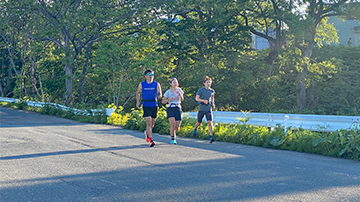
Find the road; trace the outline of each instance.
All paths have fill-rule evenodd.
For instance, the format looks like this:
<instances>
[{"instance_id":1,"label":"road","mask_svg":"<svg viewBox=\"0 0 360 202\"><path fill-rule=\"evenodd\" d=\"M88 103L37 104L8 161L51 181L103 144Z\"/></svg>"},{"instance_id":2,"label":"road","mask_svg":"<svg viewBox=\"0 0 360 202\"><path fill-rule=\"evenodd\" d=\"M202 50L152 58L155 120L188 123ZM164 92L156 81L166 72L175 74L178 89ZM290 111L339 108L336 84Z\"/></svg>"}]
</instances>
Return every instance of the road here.
<instances>
[{"instance_id":1,"label":"road","mask_svg":"<svg viewBox=\"0 0 360 202\"><path fill-rule=\"evenodd\" d=\"M126 130L116 126L93 124L87 124L46 115L0 107L0 202L13 202L59 201L63 202L112 201L241 201L249 202L288 201L301 202L312 201L360 201L360 162L289 151L276 150L231 143L217 142L210 144L204 140L189 138L178 138L178 145L170 145L169 136L154 134L154 139L158 144L151 149L144 140L142 132Z\"/></svg>"}]
</instances>

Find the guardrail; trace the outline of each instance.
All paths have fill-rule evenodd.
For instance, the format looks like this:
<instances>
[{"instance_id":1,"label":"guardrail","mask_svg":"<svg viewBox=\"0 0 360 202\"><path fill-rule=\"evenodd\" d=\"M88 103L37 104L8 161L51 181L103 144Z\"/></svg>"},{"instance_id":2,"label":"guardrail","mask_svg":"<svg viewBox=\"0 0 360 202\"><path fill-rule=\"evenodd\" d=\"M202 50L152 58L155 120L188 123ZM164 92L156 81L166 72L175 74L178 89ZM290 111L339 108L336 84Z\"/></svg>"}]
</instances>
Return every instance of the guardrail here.
<instances>
[{"instance_id":1,"label":"guardrail","mask_svg":"<svg viewBox=\"0 0 360 202\"><path fill-rule=\"evenodd\" d=\"M343 129L347 130L352 129L360 129L360 116L344 116L322 115L315 115L293 114L262 113L255 113L251 112L247 113L237 112L231 112L213 111L214 122L225 123L232 123L253 125L260 126L270 127L283 126L286 133L288 127L296 128L300 128L308 130L316 131L333 132L337 130ZM197 112L189 112L186 116L197 118ZM246 118L250 119L245 123L238 119L246 119Z\"/></svg>"},{"instance_id":2,"label":"guardrail","mask_svg":"<svg viewBox=\"0 0 360 202\"><path fill-rule=\"evenodd\" d=\"M286 133L287 127L296 128L302 128L308 130L316 131L333 132L342 129L348 130L351 129L360 129L360 116L344 116L322 115L287 114L265 113L259 113L251 112L247 113L237 112L233 112L213 111L214 122L222 123L245 124L259 126L270 127L283 126ZM55 106L56 106L64 110L72 109L76 112L81 112L86 113L89 111L71 108L61 105L50 103L46 103ZM92 115L99 112L106 112L108 117L113 111L112 107L105 110L91 109ZM46 104L43 102L25 101L29 106L42 107ZM0 97L0 101L11 102L21 102L17 99ZM183 114L186 116L196 118L197 116L197 112L187 112ZM244 122L238 119L248 119L248 121Z\"/></svg>"},{"instance_id":3,"label":"guardrail","mask_svg":"<svg viewBox=\"0 0 360 202\"><path fill-rule=\"evenodd\" d=\"M72 110L77 113L83 113L87 115L95 115L97 113L105 112L105 110L99 109L91 109L91 114L90 114L88 110L83 110L72 108L57 104L51 103L40 102L30 101L24 101L26 102L28 106L40 107L44 107L47 104L56 107L60 108L60 109L65 111L68 110ZM0 101L9 102L20 102L20 100L18 99L10 98L0 97Z\"/></svg>"}]
</instances>

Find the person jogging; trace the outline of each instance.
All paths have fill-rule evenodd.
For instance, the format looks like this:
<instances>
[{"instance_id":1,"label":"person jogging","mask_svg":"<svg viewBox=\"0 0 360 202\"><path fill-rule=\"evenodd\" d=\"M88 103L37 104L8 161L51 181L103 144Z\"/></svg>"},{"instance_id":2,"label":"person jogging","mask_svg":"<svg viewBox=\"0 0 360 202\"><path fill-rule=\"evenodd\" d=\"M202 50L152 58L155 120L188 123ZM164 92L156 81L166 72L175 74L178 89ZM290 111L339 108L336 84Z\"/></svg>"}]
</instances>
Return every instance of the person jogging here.
<instances>
[{"instance_id":1,"label":"person jogging","mask_svg":"<svg viewBox=\"0 0 360 202\"><path fill-rule=\"evenodd\" d=\"M146 141L149 142L149 146L151 147L155 146L155 143L152 138L152 130L154 126L156 117L157 117L158 107L157 98L162 98L162 94L161 85L158 83L154 81L154 74L153 70L149 69L144 72L144 73L146 80L142 82L138 85L138 89L136 93L136 107L140 109L140 94L142 94L143 117L145 118L146 122L146 129L144 132Z\"/></svg>"},{"instance_id":2,"label":"person jogging","mask_svg":"<svg viewBox=\"0 0 360 202\"><path fill-rule=\"evenodd\" d=\"M214 98L215 90L211 88L212 81L210 77L206 76L203 82L204 86L204 87L200 88L196 94L196 96L195 100L200 103L197 118L197 122L195 125L194 131L193 132L193 136L196 137L198 127L201 125L203 117L205 116L206 118L209 129L210 136L209 143L211 143L215 142L215 138L213 136L213 125L212 121L213 117L212 112L212 108L215 108L215 102Z\"/></svg>"},{"instance_id":3,"label":"person jogging","mask_svg":"<svg viewBox=\"0 0 360 202\"><path fill-rule=\"evenodd\" d=\"M177 144L176 139L176 132L179 131L182 119L182 116L181 103L184 99L183 95L184 93L180 87L179 89L179 84L177 79L173 77L170 81L170 84L171 88L166 91L163 98L162 103L162 104L166 104L167 102L167 108L166 110L168 119L170 124L170 128L171 144Z\"/></svg>"}]
</instances>

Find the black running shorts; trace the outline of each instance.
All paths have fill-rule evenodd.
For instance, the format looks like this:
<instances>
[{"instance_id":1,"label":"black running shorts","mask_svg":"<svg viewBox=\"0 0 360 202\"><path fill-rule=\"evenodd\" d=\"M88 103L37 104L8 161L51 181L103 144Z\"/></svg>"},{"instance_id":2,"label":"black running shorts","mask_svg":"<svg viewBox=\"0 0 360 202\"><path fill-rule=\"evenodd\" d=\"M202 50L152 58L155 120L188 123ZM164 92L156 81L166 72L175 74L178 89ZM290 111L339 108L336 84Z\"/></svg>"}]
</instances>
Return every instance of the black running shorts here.
<instances>
[{"instance_id":1,"label":"black running shorts","mask_svg":"<svg viewBox=\"0 0 360 202\"><path fill-rule=\"evenodd\" d=\"M144 117L149 117L156 118L157 116L158 108L157 106L153 107L149 107L143 106L143 117L146 118Z\"/></svg>"},{"instance_id":2,"label":"black running shorts","mask_svg":"<svg viewBox=\"0 0 360 202\"><path fill-rule=\"evenodd\" d=\"M206 116L206 120L208 121L212 121L212 111L199 111L198 114L197 120L200 124L201 123L204 116Z\"/></svg>"},{"instance_id":3,"label":"black running shorts","mask_svg":"<svg viewBox=\"0 0 360 202\"><path fill-rule=\"evenodd\" d=\"M182 112L180 108L178 107L167 107L166 111L167 113L167 117L168 119L172 117L174 117L176 121L181 121L182 119L181 114L182 116Z\"/></svg>"}]
</instances>

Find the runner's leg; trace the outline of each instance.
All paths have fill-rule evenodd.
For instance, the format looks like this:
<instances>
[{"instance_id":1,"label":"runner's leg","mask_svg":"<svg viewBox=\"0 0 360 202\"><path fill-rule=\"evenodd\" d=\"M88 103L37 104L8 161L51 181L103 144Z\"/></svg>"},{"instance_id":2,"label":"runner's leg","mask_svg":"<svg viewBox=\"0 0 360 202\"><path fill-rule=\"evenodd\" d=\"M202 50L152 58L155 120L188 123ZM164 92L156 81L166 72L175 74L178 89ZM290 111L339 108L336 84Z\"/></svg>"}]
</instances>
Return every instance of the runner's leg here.
<instances>
[{"instance_id":1,"label":"runner's leg","mask_svg":"<svg viewBox=\"0 0 360 202\"><path fill-rule=\"evenodd\" d=\"M176 129L176 125L175 118L174 117L170 117L169 119L170 127L170 136L173 137L174 137L175 129Z\"/></svg>"},{"instance_id":2,"label":"runner's leg","mask_svg":"<svg viewBox=\"0 0 360 202\"><path fill-rule=\"evenodd\" d=\"M210 136L213 136L213 125L212 121L207 121L207 122L209 129Z\"/></svg>"},{"instance_id":3,"label":"runner's leg","mask_svg":"<svg viewBox=\"0 0 360 202\"><path fill-rule=\"evenodd\" d=\"M179 131L181 123L181 121L176 121L175 132L175 133Z\"/></svg>"},{"instance_id":4,"label":"runner's leg","mask_svg":"<svg viewBox=\"0 0 360 202\"><path fill-rule=\"evenodd\" d=\"M149 138L152 138L152 131L153 125L152 121L153 123L153 117L152 119L149 115L149 117L145 117L146 123L147 124L146 127L147 134Z\"/></svg>"}]
</instances>

